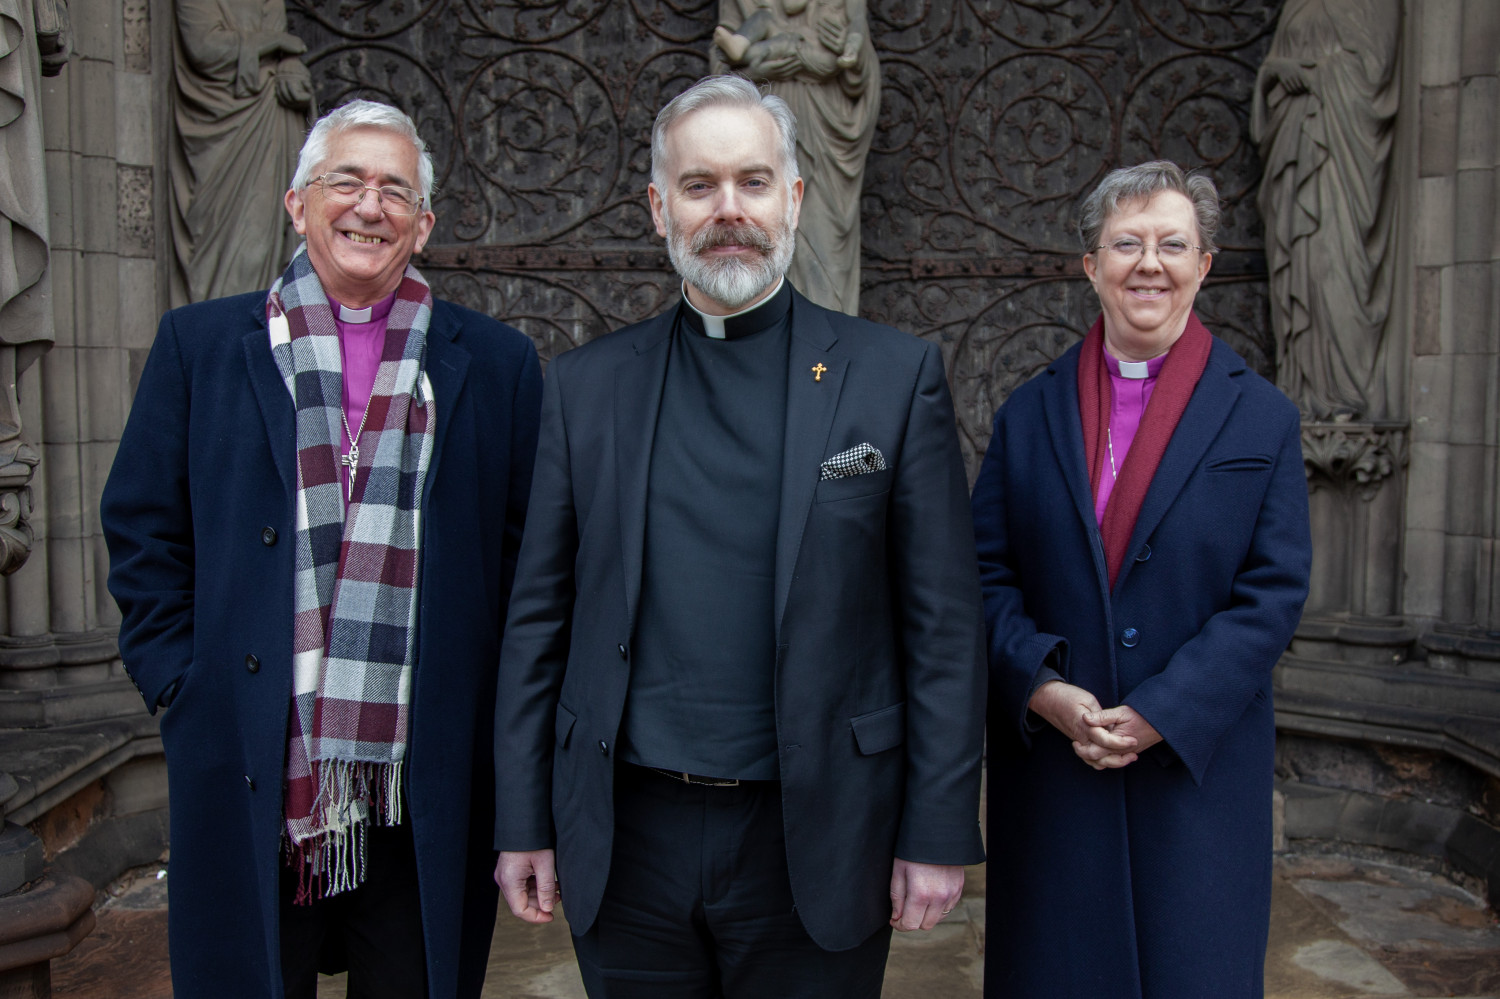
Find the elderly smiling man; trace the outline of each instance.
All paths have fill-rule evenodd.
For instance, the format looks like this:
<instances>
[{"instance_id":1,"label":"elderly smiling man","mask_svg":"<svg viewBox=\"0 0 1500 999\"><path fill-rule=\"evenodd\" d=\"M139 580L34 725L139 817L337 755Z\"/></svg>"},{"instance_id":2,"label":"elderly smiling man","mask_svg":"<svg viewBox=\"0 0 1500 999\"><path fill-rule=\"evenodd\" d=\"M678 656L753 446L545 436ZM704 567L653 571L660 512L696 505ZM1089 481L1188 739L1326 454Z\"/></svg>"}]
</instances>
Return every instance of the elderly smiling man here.
<instances>
[{"instance_id":1,"label":"elderly smiling man","mask_svg":"<svg viewBox=\"0 0 1500 999\"><path fill-rule=\"evenodd\" d=\"M171 792L170 945L176 997L312 997L318 969L348 965L351 997L478 996L495 915L491 733L495 667L531 477L542 383L535 351L522 333L437 299L410 260L433 231L431 159L409 118L387 105L355 100L318 121L305 143L285 208L305 241L271 289L170 311L162 320L104 495L101 515L111 555L109 586L121 608L120 654L151 710L166 708L161 727Z\"/></svg>"},{"instance_id":2,"label":"elderly smiling man","mask_svg":"<svg viewBox=\"0 0 1500 999\"><path fill-rule=\"evenodd\" d=\"M892 929L930 929L960 899L964 865L983 859L977 820L984 693L978 588L964 474L939 349L905 333L814 306L785 282L802 195L791 110L742 79L721 76L697 83L660 112L653 131L650 210L683 282L683 300L665 313L558 357L549 370L531 511L503 648L496 720L498 879L513 913L532 922L550 921L560 886L588 994L610 998L878 996Z\"/></svg>"}]
</instances>

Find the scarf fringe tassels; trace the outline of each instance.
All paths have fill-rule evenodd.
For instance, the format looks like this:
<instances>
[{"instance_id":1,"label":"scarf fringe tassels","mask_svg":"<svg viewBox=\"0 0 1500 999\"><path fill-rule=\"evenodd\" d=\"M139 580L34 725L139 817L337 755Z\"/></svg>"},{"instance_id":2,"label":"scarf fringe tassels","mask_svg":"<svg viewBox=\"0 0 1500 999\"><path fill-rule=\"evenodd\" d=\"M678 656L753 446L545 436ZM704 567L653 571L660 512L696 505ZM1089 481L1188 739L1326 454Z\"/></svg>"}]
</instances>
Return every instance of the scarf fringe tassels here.
<instances>
[{"instance_id":1,"label":"scarf fringe tassels","mask_svg":"<svg viewBox=\"0 0 1500 999\"><path fill-rule=\"evenodd\" d=\"M297 843L288 842L284 852L298 875L294 904L303 905L355 888L364 881L368 862L368 828L372 824L390 828L400 824L404 816L402 786L405 760L382 764L337 760L319 766L319 791L314 813L329 815L331 826Z\"/></svg>"}]
</instances>

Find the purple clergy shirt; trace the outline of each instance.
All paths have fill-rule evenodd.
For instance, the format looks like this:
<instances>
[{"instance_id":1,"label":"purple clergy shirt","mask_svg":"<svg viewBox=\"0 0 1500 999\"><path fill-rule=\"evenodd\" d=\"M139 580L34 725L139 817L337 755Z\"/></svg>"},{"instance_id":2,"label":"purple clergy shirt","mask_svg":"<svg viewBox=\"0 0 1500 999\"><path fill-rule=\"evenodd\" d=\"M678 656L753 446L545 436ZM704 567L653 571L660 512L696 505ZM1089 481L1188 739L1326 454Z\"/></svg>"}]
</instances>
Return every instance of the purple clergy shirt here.
<instances>
[{"instance_id":1,"label":"purple clergy shirt","mask_svg":"<svg viewBox=\"0 0 1500 999\"><path fill-rule=\"evenodd\" d=\"M357 436L372 393L383 349L388 318L397 293L393 292L366 310L352 310L329 298L339 336L343 374L342 385L342 404L347 427L340 450L341 456L347 456L351 448L350 434ZM345 501L349 495L350 471L347 465L340 465Z\"/></svg>"},{"instance_id":2,"label":"purple clergy shirt","mask_svg":"<svg viewBox=\"0 0 1500 999\"><path fill-rule=\"evenodd\" d=\"M1104 356L1111 383L1111 407L1106 445L1106 461L1096 497L1096 521L1102 523L1107 504L1132 443L1166 357L1162 355L1144 362L1121 362L1105 350Z\"/></svg>"}]
</instances>

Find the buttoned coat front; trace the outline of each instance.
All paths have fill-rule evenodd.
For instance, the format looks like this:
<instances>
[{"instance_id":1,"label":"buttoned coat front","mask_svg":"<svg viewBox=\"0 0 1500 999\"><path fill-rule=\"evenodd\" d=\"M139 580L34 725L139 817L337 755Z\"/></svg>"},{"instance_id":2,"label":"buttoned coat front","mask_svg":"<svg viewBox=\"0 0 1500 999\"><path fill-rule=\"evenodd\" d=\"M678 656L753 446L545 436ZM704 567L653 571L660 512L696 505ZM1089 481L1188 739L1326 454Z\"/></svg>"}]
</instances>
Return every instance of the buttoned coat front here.
<instances>
[{"instance_id":1,"label":"buttoned coat front","mask_svg":"<svg viewBox=\"0 0 1500 999\"><path fill-rule=\"evenodd\" d=\"M1269 916L1273 751L1272 668L1292 636L1307 590L1311 544L1297 409L1218 340L1148 490L1114 588L1110 589L1086 466L1078 398L1078 346L1017 390L1000 409L972 499L989 638L989 873L985 995L992 998L1259 999ZM1075 756L1068 738L1026 711L1033 683L1044 662L1108 707L1123 703L1137 709L1165 738L1124 769L1095 772Z\"/></svg>"},{"instance_id":2,"label":"buttoned coat front","mask_svg":"<svg viewBox=\"0 0 1500 999\"><path fill-rule=\"evenodd\" d=\"M830 951L852 948L889 921L892 857L923 863L968 865L983 858L977 820L984 688L978 597L966 487L940 351L935 346L883 326L820 308L793 292L782 483L775 561L775 708L787 859L797 911L813 940ZM567 917L574 933L584 933L594 922L612 861L614 752L629 684L631 645L641 589L649 465L659 409L676 315L675 309L555 358L548 372L534 489L502 657L496 728L497 847L517 851L556 847ZM819 481L823 461L865 442L882 451L886 470Z\"/></svg>"},{"instance_id":3,"label":"buttoned coat front","mask_svg":"<svg viewBox=\"0 0 1500 999\"><path fill-rule=\"evenodd\" d=\"M278 921L283 774L291 693L295 467L294 404L271 355L265 317L264 291L181 308L163 317L103 497L102 520L111 555L110 589L122 607L121 658L151 708L176 685L161 722L171 800L170 945L175 993L180 999L281 996ZM439 300L429 325L425 368L437 399L434 450L423 500L417 657L411 699L405 799L416 845L430 992L433 997L478 996L495 915L491 709L503 621L529 490L542 385L535 349L524 335L479 314Z\"/></svg>"}]
</instances>

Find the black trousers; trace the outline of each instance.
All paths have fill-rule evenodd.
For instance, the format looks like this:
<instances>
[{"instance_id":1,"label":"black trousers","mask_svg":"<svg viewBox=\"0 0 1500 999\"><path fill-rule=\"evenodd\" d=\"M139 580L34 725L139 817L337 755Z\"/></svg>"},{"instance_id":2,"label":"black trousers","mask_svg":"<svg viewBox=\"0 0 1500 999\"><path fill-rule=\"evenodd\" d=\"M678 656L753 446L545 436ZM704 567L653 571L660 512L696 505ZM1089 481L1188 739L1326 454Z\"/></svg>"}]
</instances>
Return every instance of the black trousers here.
<instances>
[{"instance_id":1,"label":"black trousers","mask_svg":"<svg viewBox=\"0 0 1500 999\"><path fill-rule=\"evenodd\" d=\"M366 880L357 888L305 905L293 904L297 886L296 871L283 867L280 890L280 936L283 983L287 999L316 999L318 971L348 970L348 999L422 999L428 992L415 851L409 822L392 828L372 827L368 830Z\"/></svg>"},{"instance_id":2,"label":"black trousers","mask_svg":"<svg viewBox=\"0 0 1500 999\"><path fill-rule=\"evenodd\" d=\"M748 782L732 788L688 785L645 768L617 764L614 843L610 873L600 911L592 928L573 942L590 999L879 999L891 930L884 927L851 951L823 951L807 934L796 911L787 870L779 782Z\"/></svg>"}]
</instances>

